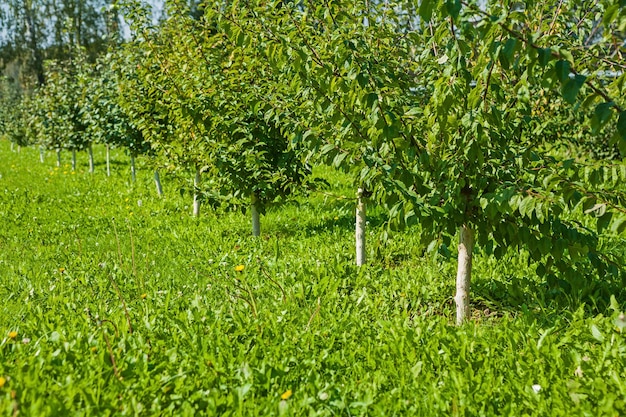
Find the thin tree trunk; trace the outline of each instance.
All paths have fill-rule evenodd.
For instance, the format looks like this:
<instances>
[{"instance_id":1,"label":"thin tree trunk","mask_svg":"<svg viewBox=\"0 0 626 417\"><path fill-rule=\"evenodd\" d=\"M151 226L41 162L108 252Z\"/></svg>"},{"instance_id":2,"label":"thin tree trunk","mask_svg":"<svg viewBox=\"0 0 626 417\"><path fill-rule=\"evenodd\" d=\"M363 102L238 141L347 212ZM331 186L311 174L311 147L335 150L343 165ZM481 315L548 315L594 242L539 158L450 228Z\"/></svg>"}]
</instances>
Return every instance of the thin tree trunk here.
<instances>
[{"instance_id":1,"label":"thin tree trunk","mask_svg":"<svg viewBox=\"0 0 626 417\"><path fill-rule=\"evenodd\" d=\"M355 235L356 245L356 266L363 266L366 262L366 203L363 188L359 188L357 192L356 219Z\"/></svg>"},{"instance_id":2,"label":"thin tree trunk","mask_svg":"<svg viewBox=\"0 0 626 417\"><path fill-rule=\"evenodd\" d=\"M163 196L163 191L160 179L159 171L155 169L154 173L154 177L157 193L160 197Z\"/></svg>"},{"instance_id":3,"label":"thin tree trunk","mask_svg":"<svg viewBox=\"0 0 626 417\"><path fill-rule=\"evenodd\" d=\"M135 159L134 155L131 154L130 158L131 172L131 177L132 183L135 183L136 181L136 174Z\"/></svg>"},{"instance_id":4,"label":"thin tree trunk","mask_svg":"<svg viewBox=\"0 0 626 417\"><path fill-rule=\"evenodd\" d=\"M108 144L106 144L106 170L107 176L110 176L110 145Z\"/></svg>"},{"instance_id":5,"label":"thin tree trunk","mask_svg":"<svg viewBox=\"0 0 626 417\"><path fill-rule=\"evenodd\" d=\"M20 152L21 154L21 145L18 145L17 150L18 155Z\"/></svg>"},{"instance_id":6,"label":"thin tree trunk","mask_svg":"<svg viewBox=\"0 0 626 417\"><path fill-rule=\"evenodd\" d=\"M74 148L72 151L72 171L75 171L77 162L76 150Z\"/></svg>"},{"instance_id":7,"label":"thin tree trunk","mask_svg":"<svg viewBox=\"0 0 626 417\"><path fill-rule=\"evenodd\" d=\"M56 155L57 159L56 164L57 167L61 167L61 153L60 149L57 149L56 151Z\"/></svg>"},{"instance_id":8,"label":"thin tree trunk","mask_svg":"<svg viewBox=\"0 0 626 417\"><path fill-rule=\"evenodd\" d=\"M39 158L41 163L44 163L45 151L43 147L40 147L40 153Z\"/></svg>"},{"instance_id":9,"label":"thin tree trunk","mask_svg":"<svg viewBox=\"0 0 626 417\"><path fill-rule=\"evenodd\" d=\"M196 170L194 179L194 183L193 206L193 217L199 217L200 213L200 207L201 201L200 203L199 189L201 178L200 167L196 164Z\"/></svg>"},{"instance_id":10,"label":"thin tree trunk","mask_svg":"<svg viewBox=\"0 0 626 417\"><path fill-rule=\"evenodd\" d=\"M89 162L89 173L94 173L94 162L93 149L91 143L88 148Z\"/></svg>"},{"instance_id":11,"label":"thin tree trunk","mask_svg":"<svg viewBox=\"0 0 626 417\"><path fill-rule=\"evenodd\" d=\"M251 206L252 228L252 234L256 237L260 236L260 229L261 231L260 222L260 216L258 208L258 197L254 192L251 197Z\"/></svg>"},{"instance_id":12,"label":"thin tree trunk","mask_svg":"<svg viewBox=\"0 0 626 417\"><path fill-rule=\"evenodd\" d=\"M462 325L470 316L469 293L470 289L472 262L472 254L474 242L474 237L473 232L466 224L460 227L458 251L458 265L456 283L456 294L455 298L456 306L456 325Z\"/></svg>"},{"instance_id":13,"label":"thin tree trunk","mask_svg":"<svg viewBox=\"0 0 626 417\"><path fill-rule=\"evenodd\" d=\"M10 149L12 153L14 150L14 142L11 142L10 145Z\"/></svg>"}]
</instances>

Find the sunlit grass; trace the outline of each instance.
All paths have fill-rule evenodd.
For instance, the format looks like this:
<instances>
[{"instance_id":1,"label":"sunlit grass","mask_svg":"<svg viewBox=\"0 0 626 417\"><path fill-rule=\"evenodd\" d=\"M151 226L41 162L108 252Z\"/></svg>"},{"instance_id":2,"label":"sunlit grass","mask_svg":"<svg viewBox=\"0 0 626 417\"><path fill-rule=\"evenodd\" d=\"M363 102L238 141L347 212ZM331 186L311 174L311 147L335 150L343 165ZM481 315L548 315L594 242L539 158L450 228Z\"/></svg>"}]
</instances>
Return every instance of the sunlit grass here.
<instances>
[{"instance_id":1,"label":"sunlit grass","mask_svg":"<svg viewBox=\"0 0 626 417\"><path fill-rule=\"evenodd\" d=\"M368 239L370 263L359 269L354 266L353 192L348 176L323 168L315 170L331 184L330 188L271 210L262 219L262 237L253 239L249 217L238 211L204 208L200 219L192 218L190 195L178 191L183 184L164 174L165 199L155 194L151 171L140 163L137 184L131 183L127 156L115 151L112 177L105 176L104 150L96 147L96 173L89 175L86 155L80 155L76 174L62 174L70 165L56 169L52 154L40 165L38 150L25 148L18 155L0 140L0 299L0 409L4 414L39 415L459 415L618 415L624 411L626 345L619 315L625 304L613 282L590 282L599 292L585 299L560 291L537 279L527 254L512 252L500 262L476 252L472 323L460 328L452 326L455 261L426 251L419 239L419 227L393 234L383 241L384 211L372 206ZM618 295L610 309L610 293Z\"/></svg>"}]
</instances>

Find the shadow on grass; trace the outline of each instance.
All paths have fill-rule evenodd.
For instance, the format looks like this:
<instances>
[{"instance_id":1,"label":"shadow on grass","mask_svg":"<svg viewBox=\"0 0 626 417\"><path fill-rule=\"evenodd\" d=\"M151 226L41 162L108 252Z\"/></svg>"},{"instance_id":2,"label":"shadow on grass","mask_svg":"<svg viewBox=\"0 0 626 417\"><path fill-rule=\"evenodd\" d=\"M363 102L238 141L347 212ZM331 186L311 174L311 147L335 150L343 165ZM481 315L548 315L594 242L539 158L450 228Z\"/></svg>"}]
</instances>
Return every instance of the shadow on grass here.
<instances>
[{"instance_id":1,"label":"shadow on grass","mask_svg":"<svg viewBox=\"0 0 626 417\"><path fill-rule=\"evenodd\" d=\"M515 315L526 312L535 313L537 320L550 324L565 312L574 312L582 308L589 315L609 314L612 295L617 299L622 310L626 309L626 281L623 275L615 277L600 277L596 274L590 273L567 279L550 280L537 277L520 276L507 276L500 280L495 279L487 280L477 280L472 287L474 308Z\"/></svg>"}]
</instances>

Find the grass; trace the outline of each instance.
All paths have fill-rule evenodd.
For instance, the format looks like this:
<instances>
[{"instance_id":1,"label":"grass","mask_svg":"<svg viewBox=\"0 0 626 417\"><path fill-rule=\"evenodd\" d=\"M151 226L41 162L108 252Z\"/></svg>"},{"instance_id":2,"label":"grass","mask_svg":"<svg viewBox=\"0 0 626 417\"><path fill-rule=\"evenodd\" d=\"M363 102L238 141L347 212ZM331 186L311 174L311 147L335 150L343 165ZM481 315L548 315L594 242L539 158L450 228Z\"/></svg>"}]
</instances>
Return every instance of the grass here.
<instances>
[{"instance_id":1,"label":"grass","mask_svg":"<svg viewBox=\"0 0 626 417\"><path fill-rule=\"evenodd\" d=\"M453 326L454 261L423 253L417 228L393 234L388 241L380 242L384 213L372 208L368 236L372 261L360 270L354 266L353 202L339 197L353 195L346 177L322 168L318 172L332 184L330 189L271 210L262 219L262 238L251 238L249 219L238 211L205 209L200 219L192 219L189 194L181 196L175 179L164 176L165 199L157 198L149 170L140 165L138 182L132 185L126 156L114 152L113 177L107 178L101 163L88 175L86 156L82 154L75 174L67 165L55 170L53 156L40 165L36 148L11 153L7 142L0 141L0 412L4 415L319 415L425 415L566 415L613 416L626 414L626 344L620 312L625 308L623 284L590 278L582 291L568 293L538 280L526 253L510 253L506 260L498 262L475 253L473 321L462 327ZM103 161L103 149L96 148L96 160ZM606 243L624 247L612 237Z\"/></svg>"}]
</instances>

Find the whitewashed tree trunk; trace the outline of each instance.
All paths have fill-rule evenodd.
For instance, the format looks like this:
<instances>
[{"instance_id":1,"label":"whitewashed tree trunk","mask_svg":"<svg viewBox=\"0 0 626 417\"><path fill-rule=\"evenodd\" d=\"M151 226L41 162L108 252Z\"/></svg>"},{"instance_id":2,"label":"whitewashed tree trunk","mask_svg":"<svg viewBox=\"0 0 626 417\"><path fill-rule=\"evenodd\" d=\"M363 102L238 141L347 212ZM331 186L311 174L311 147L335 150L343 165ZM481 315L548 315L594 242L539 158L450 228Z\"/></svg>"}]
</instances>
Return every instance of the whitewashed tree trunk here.
<instances>
[{"instance_id":1,"label":"whitewashed tree trunk","mask_svg":"<svg viewBox=\"0 0 626 417\"><path fill-rule=\"evenodd\" d=\"M110 146L108 143L106 146L106 170L107 176L110 176Z\"/></svg>"},{"instance_id":2,"label":"whitewashed tree trunk","mask_svg":"<svg viewBox=\"0 0 626 417\"><path fill-rule=\"evenodd\" d=\"M44 163L45 151L43 147L40 147L40 151L39 158L41 163Z\"/></svg>"},{"instance_id":3,"label":"whitewashed tree trunk","mask_svg":"<svg viewBox=\"0 0 626 417\"><path fill-rule=\"evenodd\" d=\"M193 207L193 217L199 217L200 213L200 207L201 201L200 203L199 189L201 178L200 167L196 165L196 169L194 181Z\"/></svg>"},{"instance_id":4,"label":"whitewashed tree trunk","mask_svg":"<svg viewBox=\"0 0 626 417\"><path fill-rule=\"evenodd\" d=\"M456 306L456 324L460 325L469 319L470 315L469 295L471 278L472 260L472 254L474 243L474 237L473 232L466 224L460 227L458 251L458 265L456 283L456 294L455 298Z\"/></svg>"},{"instance_id":5,"label":"whitewashed tree trunk","mask_svg":"<svg viewBox=\"0 0 626 417\"><path fill-rule=\"evenodd\" d=\"M10 144L10 149L12 153L14 150L14 144L12 141Z\"/></svg>"},{"instance_id":6,"label":"whitewashed tree trunk","mask_svg":"<svg viewBox=\"0 0 626 417\"><path fill-rule=\"evenodd\" d=\"M56 150L56 155L57 159L56 164L57 167L61 167L61 150L59 149Z\"/></svg>"},{"instance_id":7,"label":"whitewashed tree trunk","mask_svg":"<svg viewBox=\"0 0 626 417\"><path fill-rule=\"evenodd\" d=\"M260 228L261 230L260 221L260 216L258 208L258 199L257 195L253 193L251 197L251 207L252 229L252 234L256 237L260 236Z\"/></svg>"},{"instance_id":8,"label":"whitewashed tree trunk","mask_svg":"<svg viewBox=\"0 0 626 417\"><path fill-rule=\"evenodd\" d=\"M89 173L94 173L94 158L92 145L90 144L88 148L89 162Z\"/></svg>"},{"instance_id":9,"label":"whitewashed tree trunk","mask_svg":"<svg viewBox=\"0 0 626 417\"><path fill-rule=\"evenodd\" d=\"M136 181L136 172L135 159L134 155L131 154L130 159L131 177L132 183L135 183Z\"/></svg>"},{"instance_id":10,"label":"whitewashed tree trunk","mask_svg":"<svg viewBox=\"0 0 626 417\"><path fill-rule=\"evenodd\" d=\"M74 148L72 151L72 171L75 171L77 163L77 160L76 151Z\"/></svg>"},{"instance_id":11,"label":"whitewashed tree trunk","mask_svg":"<svg viewBox=\"0 0 626 417\"><path fill-rule=\"evenodd\" d=\"M18 145L17 150L18 155L20 152L21 154L21 145Z\"/></svg>"},{"instance_id":12,"label":"whitewashed tree trunk","mask_svg":"<svg viewBox=\"0 0 626 417\"><path fill-rule=\"evenodd\" d=\"M154 177L156 189L158 196L163 196L163 191L158 170L155 170L154 173Z\"/></svg>"},{"instance_id":13,"label":"whitewashed tree trunk","mask_svg":"<svg viewBox=\"0 0 626 417\"><path fill-rule=\"evenodd\" d=\"M366 262L366 205L363 188L359 188L357 192L356 217L355 239L356 241L356 266L363 266Z\"/></svg>"}]
</instances>

